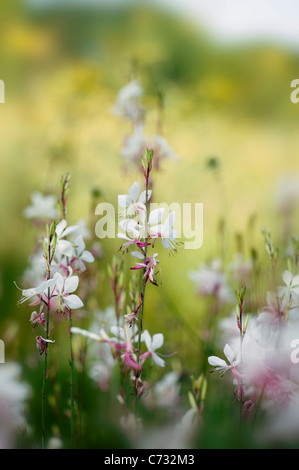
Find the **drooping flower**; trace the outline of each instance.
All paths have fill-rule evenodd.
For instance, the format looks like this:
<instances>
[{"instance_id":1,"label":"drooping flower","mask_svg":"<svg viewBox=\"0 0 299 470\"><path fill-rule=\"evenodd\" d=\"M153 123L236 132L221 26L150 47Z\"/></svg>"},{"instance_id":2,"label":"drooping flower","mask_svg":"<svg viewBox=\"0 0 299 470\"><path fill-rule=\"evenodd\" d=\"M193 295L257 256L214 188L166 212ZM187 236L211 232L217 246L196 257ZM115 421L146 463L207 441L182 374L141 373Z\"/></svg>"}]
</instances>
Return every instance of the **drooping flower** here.
<instances>
[{"instance_id":1,"label":"drooping flower","mask_svg":"<svg viewBox=\"0 0 299 470\"><path fill-rule=\"evenodd\" d=\"M132 340L132 334L129 327L127 323L125 323L124 326L123 330L124 334L126 347L125 352L123 355L123 359L124 363L125 364L130 368L134 370L142 370L142 365L139 363L137 363L137 358L135 352L135 348L133 347Z\"/></svg>"},{"instance_id":2,"label":"drooping flower","mask_svg":"<svg viewBox=\"0 0 299 470\"><path fill-rule=\"evenodd\" d=\"M55 341L54 340L46 339L41 336L37 336L36 339L36 345L40 355L41 355L45 352L47 355L47 344L50 343L55 343Z\"/></svg>"}]
</instances>

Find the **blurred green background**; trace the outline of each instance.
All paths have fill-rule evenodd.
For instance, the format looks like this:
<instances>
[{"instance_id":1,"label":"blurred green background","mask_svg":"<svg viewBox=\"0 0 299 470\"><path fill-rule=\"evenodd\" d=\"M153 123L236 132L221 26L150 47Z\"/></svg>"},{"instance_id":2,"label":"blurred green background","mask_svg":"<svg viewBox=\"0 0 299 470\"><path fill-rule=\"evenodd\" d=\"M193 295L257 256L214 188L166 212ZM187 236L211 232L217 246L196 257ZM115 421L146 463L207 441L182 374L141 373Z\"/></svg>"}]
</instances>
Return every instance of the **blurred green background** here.
<instances>
[{"instance_id":1,"label":"blurred green background","mask_svg":"<svg viewBox=\"0 0 299 470\"><path fill-rule=\"evenodd\" d=\"M6 360L20 360L38 389L40 377L33 373L39 362L26 308L16 306L20 294L13 282L19 285L35 242L36 232L22 214L34 190L58 194L60 176L67 172L71 173L68 219L69 225L87 217L93 232L96 219L94 212L97 203L104 201L116 203L118 194L125 193L138 175L136 171L124 172L120 150L124 136L130 131L128 124L110 113L118 92L136 73L145 91L144 101L148 109L147 122L148 134L155 131L158 115L158 94L164 94L163 134L180 159L179 163L165 159L161 172L153 173L156 200L163 202L202 202L204 206L204 240L201 250L182 250L173 258L160 250L159 256L163 273L163 284L160 288L148 287L144 326L152 332L164 331L166 351L178 351L176 359L187 374L200 372L200 348L198 339L210 305L195 295L194 286L188 278L189 270L222 254L219 233L219 220L225 220L225 262L230 262L237 248L236 235L243 236L246 255L253 246L263 258L264 248L259 228L266 226L279 236L281 223L274 204L276 185L281 176L299 173L298 107L290 102L290 83L299 73L299 53L265 43L224 46L211 40L194 24L176 15L140 4L115 8L35 8L26 3L14 1L1 4L0 29L0 77L6 85L6 103L0 106L1 154L0 210L2 223L0 247L0 300L1 304L0 337L6 341ZM99 281L91 305L103 309L113 301L105 268L120 245L117 240L103 240L103 256L98 263ZM206 162L215 156L220 162L219 173L209 169ZM39 399L33 412L38 423ZM109 431L101 446L107 446ZM95 197L95 188L102 194Z\"/></svg>"}]
</instances>

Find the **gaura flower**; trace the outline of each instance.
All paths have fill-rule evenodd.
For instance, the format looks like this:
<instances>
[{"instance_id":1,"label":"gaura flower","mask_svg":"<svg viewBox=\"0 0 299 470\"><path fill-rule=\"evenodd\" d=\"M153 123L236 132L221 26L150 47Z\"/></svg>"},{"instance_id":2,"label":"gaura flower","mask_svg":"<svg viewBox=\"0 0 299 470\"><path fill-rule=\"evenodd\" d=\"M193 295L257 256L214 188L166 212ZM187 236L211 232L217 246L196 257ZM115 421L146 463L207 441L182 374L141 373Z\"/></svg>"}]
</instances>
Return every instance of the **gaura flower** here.
<instances>
[{"instance_id":1,"label":"gaura flower","mask_svg":"<svg viewBox=\"0 0 299 470\"><path fill-rule=\"evenodd\" d=\"M151 256L146 258L146 261L144 261L144 257L142 253L138 252L132 252L131 254L136 257L143 261L141 262L137 262L136 265L131 268L131 270L133 270L144 269L144 273L143 278L147 284L148 279L152 284L157 286L158 285L155 279L156 274L155 270L158 266L158 268L161 274L161 268L157 265L159 265L159 260L156 259L158 255L158 253L156 253Z\"/></svg>"},{"instance_id":2,"label":"gaura flower","mask_svg":"<svg viewBox=\"0 0 299 470\"><path fill-rule=\"evenodd\" d=\"M25 208L23 213L26 218L37 219L56 219L58 215L58 212L56 208L56 203L57 203L56 199L53 195L49 195L45 196L38 192L34 192L31 196L31 205Z\"/></svg>"},{"instance_id":3,"label":"gaura flower","mask_svg":"<svg viewBox=\"0 0 299 470\"><path fill-rule=\"evenodd\" d=\"M58 272L54 275L53 279L55 282L55 289L54 294L57 307L60 311L64 311L66 306L69 309L78 309L83 307L83 303L81 299L76 295L72 293L77 289L79 282L78 276L70 276L65 278Z\"/></svg>"},{"instance_id":4,"label":"gaura flower","mask_svg":"<svg viewBox=\"0 0 299 470\"><path fill-rule=\"evenodd\" d=\"M226 343L223 351L228 361L228 363L223 359L220 358L216 356L209 356L208 361L210 365L214 366L214 370L217 370L223 374L230 369L234 376L239 377L241 376L239 372L237 371L236 367L239 363L239 359L236 359L235 354L233 350L230 345Z\"/></svg>"},{"instance_id":5,"label":"gaura flower","mask_svg":"<svg viewBox=\"0 0 299 470\"><path fill-rule=\"evenodd\" d=\"M134 217L139 214L144 220L144 214L146 211L146 207L145 205L150 198L152 193L149 189L146 196L146 191L140 192L140 185L136 180L130 188L128 194L120 195L118 197L118 205L122 208L126 208L122 215L124 217Z\"/></svg>"},{"instance_id":6,"label":"gaura flower","mask_svg":"<svg viewBox=\"0 0 299 470\"><path fill-rule=\"evenodd\" d=\"M148 357L151 356L153 361L160 367L165 367L165 362L155 351L161 347L163 345L164 341L164 337L162 333L158 333L153 335L153 337L151 337L147 329L142 333L141 338L141 340L145 342L148 351L140 356L140 360L144 360Z\"/></svg>"},{"instance_id":7,"label":"gaura flower","mask_svg":"<svg viewBox=\"0 0 299 470\"><path fill-rule=\"evenodd\" d=\"M129 120L135 122L141 119L143 114L143 110L141 106L140 99L143 94L143 89L140 84L138 80L133 80L119 90L116 100L116 102L112 109L115 115Z\"/></svg>"},{"instance_id":8,"label":"gaura flower","mask_svg":"<svg viewBox=\"0 0 299 470\"><path fill-rule=\"evenodd\" d=\"M64 255L68 257L72 257L74 253L74 250L73 243L68 240L63 239L68 235L72 234L80 229L79 225L75 225L67 227L67 221L64 219L58 223L55 230L57 237L57 239L55 251L58 255Z\"/></svg>"},{"instance_id":9,"label":"gaura flower","mask_svg":"<svg viewBox=\"0 0 299 470\"><path fill-rule=\"evenodd\" d=\"M37 336L36 339L36 345L40 355L41 355L45 352L47 355L47 344L50 343L55 343L55 341L54 340L46 339L40 336Z\"/></svg>"},{"instance_id":10,"label":"gaura flower","mask_svg":"<svg viewBox=\"0 0 299 470\"><path fill-rule=\"evenodd\" d=\"M74 246L74 253L72 259L70 260L70 264L75 270L83 272L87 269L86 268L85 263L90 263L94 262L94 257L92 253L85 249L86 247L84 240L81 234L75 239Z\"/></svg>"},{"instance_id":11,"label":"gaura flower","mask_svg":"<svg viewBox=\"0 0 299 470\"><path fill-rule=\"evenodd\" d=\"M171 211L163 224L161 224L150 227L150 233L152 239L162 238L162 245L172 253L177 251L177 247L181 245L181 243L177 241L177 230L173 228L175 223L175 212Z\"/></svg>"},{"instance_id":12,"label":"gaura flower","mask_svg":"<svg viewBox=\"0 0 299 470\"><path fill-rule=\"evenodd\" d=\"M16 284L16 287L22 291L22 296L18 303L19 304L26 302L28 300L32 299L33 297L37 297L35 304L40 302L42 298L43 295L45 294L46 299L48 300L48 291L49 287L51 289L55 284L55 280L53 279L49 279L49 280L42 282L39 286L32 288L21 290Z\"/></svg>"},{"instance_id":13,"label":"gaura flower","mask_svg":"<svg viewBox=\"0 0 299 470\"><path fill-rule=\"evenodd\" d=\"M286 286L282 286L278 287L278 294L281 299L285 301L290 303L291 307L292 306L296 303L298 304L299 298L299 274L293 276L290 271L284 271L282 277L282 278Z\"/></svg>"}]
</instances>

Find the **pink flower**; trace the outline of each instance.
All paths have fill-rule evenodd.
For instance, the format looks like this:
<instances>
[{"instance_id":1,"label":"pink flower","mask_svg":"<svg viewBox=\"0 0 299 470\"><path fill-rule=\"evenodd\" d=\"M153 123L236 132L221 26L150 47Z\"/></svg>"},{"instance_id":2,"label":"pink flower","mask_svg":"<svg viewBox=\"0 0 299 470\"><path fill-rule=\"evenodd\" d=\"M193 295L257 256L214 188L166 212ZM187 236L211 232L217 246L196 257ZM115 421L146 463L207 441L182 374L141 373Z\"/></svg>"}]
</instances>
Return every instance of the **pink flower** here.
<instances>
[{"instance_id":1,"label":"pink flower","mask_svg":"<svg viewBox=\"0 0 299 470\"><path fill-rule=\"evenodd\" d=\"M36 338L36 345L40 355L41 355L45 352L47 355L47 343L54 343L55 341L47 339L42 338L44 337L38 336Z\"/></svg>"},{"instance_id":2,"label":"pink flower","mask_svg":"<svg viewBox=\"0 0 299 470\"><path fill-rule=\"evenodd\" d=\"M157 286L158 285L155 279L155 275L158 273L154 271L157 267L161 274L161 269L158 265L160 261L156 259L158 255L158 253L156 253L151 256L146 258L146 261L136 263L136 265L130 269L133 270L144 269L145 271L143 277L145 281L145 283L149 280L152 284ZM139 252L132 252L131 254L136 257L140 259L144 260L144 256Z\"/></svg>"}]
</instances>

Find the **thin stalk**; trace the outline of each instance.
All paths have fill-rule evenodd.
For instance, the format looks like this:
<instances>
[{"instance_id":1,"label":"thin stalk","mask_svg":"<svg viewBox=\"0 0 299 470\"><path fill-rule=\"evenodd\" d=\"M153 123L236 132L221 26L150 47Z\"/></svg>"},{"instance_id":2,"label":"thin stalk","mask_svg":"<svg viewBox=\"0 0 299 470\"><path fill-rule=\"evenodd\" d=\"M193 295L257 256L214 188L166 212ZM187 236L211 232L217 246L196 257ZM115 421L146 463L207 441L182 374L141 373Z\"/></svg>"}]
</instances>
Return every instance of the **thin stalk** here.
<instances>
[{"instance_id":1,"label":"thin stalk","mask_svg":"<svg viewBox=\"0 0 299 470\"><path fill-rule=\"evenodd\" d=\"M46 348L44 358L44 371L43 375L42 396L42 446L43 450L45 447L45 443L46 423L45 415L46 401L46 387L48 371L48 350L46 346ZM49 313L50 291L50 287L48 290L48 304L46 314L46 339L48 339L49 335Z\"/></svg>"},{"instance_id":2,"label":"thin stalk","mask_svg":"<svg viewBox=\"0 0 299 470\"><path fill-rule=\"evenodd\" d=\"M142 303L139 316L139 328L138 337L137 358L137 362L139 365L140 361L141 341L141 337L143 329L143 325L144 303L145 295L146 281L145 277L146 267L143 271L142 282L142 290L141 288ZM135 414L137 409L138 391L138 380L141 373L136 371L135 388L134 392L135 398ZM146 223L145 231L146 235L145 239L144 256L144 264L146 265L147 258L148 228ZM149 172L148 170L146 180L146 212L148 208L148 196L149 176Z\"/></svg>"},{"instance_id":3,"label":"thin stalk","mask_svg":"<svg viewBox=\"0 0 299 470\"><path fill-rule=\"evenodd\" d=\"M72 313L70 309L69 318L69 336L70 342L69 340L70 346L70 360L71 374L70 395L71 417L71 447L73 447L74 441L74 362L73 355L72 334Z\"/></svg>"},{"instance_id":4,"label":"thin stalk","mask_svg":"<svg viewBox=\"0 0 299 470\"><path fill-rule=\"evenodd\" d=\"M45 416L46 412L45 407L46 409L46 390L48 371L48 349L46 343L46 347L44 357L44 371L43 375L42 396L42 447L44 450L45 446L46 422L46 418ZM51 290L49 286L47 296L48 296L46 314L46 341L49 337L49 326L50 308L50 304ZM50 271L51 261L51 244L49 240L48 244L48 248L47 253L48 259L46 262L46 279L49 280L51 275L51 269Z\"/></svg>"}]
</instances>

